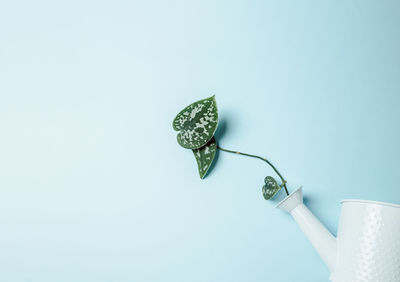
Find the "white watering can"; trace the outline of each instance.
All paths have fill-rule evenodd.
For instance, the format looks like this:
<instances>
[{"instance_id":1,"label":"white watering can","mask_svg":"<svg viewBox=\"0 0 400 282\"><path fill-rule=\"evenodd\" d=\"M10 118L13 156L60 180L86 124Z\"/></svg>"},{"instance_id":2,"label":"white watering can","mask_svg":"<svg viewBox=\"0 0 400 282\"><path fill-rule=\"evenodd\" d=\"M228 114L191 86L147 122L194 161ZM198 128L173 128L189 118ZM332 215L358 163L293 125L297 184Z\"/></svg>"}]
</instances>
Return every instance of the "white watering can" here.
<instances>
[{"instance_id":1,"label":"white watering can","mask_svg":"<svg viewBox=\"0 0 400 282\"><path fill-rule=\"evenodd\" d=\"M302 189L299 188L279 203L276 207L290 213L329 269L331 273L330 280L336 282L400 282L400 205L381 202L358 200L343 200L337 237L335 238L318 220L303 203Z\"/></svg>"}]
</instances>

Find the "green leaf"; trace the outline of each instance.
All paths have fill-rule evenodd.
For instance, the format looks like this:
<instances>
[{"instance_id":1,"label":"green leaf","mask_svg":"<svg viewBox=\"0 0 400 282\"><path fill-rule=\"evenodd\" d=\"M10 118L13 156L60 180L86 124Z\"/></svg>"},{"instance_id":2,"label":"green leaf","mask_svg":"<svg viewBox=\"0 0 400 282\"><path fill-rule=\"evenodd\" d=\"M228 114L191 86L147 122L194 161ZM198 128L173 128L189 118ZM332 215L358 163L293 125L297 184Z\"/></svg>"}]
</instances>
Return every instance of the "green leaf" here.
<instances>
[{"instance_id":1,"label":"green leaf","mask_svg":"<svg viewBox=\"0 0 400 282\"><path fill-rule=\"evenodd\" d=\"M277 193L281 188L281 186L279 186L277 182L273 177L269 176L267 176L264 180L265 184L263 187L262 192L265 199L268 200L275 196Z\"/></svg>"},{"instance_id":2,"label":"green leaf","mask_svg":"<svg viewBox=\"0 0 400 282\"><path fill-rule=\"evenodd\" d=\"M216 131L218 123L218 114L215 96L211 96L211 97L198 101L188 106L177 115L173 121L173 126L174 130L179 131L177 138L178 143L183 147L189 149L196 149L202 147L210 141Z\"/></svg>"},{"instance_id":3,"label":"green leaf","mask_svg":"<svg viewBox=\"0 0 400 282\"><path fill-rule=\"evenodd\" d=\"M200 148L192 150L195 156L198 165L198 169L199 173L201 179L203 179L207 173L215 157L216 152L217 148L216 141L214 137L212 137L212 138L207 144Z\"/></svg>"}]
</instances>

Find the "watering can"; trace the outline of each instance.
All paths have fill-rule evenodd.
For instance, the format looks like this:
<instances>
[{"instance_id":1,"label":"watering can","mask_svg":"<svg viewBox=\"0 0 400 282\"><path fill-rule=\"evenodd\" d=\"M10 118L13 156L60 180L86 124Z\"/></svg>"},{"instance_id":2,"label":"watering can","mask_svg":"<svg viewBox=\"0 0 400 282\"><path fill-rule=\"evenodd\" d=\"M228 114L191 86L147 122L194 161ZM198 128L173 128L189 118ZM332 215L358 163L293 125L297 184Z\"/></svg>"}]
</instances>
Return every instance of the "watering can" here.
<instances>
[{"instance_id":1,"label":"watering can","mask_svg":"<svg viewBox=\"0 0 400 282\"><path fill-rule=\"evenodd\" d=\"M331 272L330 281L337 282L400 282L400 205L381 202L361 200L345 200L341 201L342 206L337 236L336 238L328 231L303 203L302 187L301 187L280 202L276 207L282 210L289 212L318 253Z\"/></svg>"}]
</instances>

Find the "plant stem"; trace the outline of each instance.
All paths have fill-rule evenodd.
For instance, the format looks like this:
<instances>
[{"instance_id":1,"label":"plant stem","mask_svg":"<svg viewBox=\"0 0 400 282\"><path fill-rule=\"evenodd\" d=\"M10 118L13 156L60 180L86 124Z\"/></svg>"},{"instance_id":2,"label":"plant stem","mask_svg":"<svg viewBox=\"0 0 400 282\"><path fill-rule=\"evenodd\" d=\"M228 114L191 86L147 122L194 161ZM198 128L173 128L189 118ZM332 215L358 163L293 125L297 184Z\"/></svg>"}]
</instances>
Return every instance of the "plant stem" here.
<instances>
[{"instance_id":1,"label":"plant stem","mask_svg":"<svg viewBox=\"0 0 400 282\"><path fill-rule=\"evenodd\" d=\"M271 167L276 173L280 178L283 186L287 195L289 195L288 188L287 190L286 184L287 182L275 167L268 159L255 155L244 153L241 152L224 149L219 146L216 147L222 151L241 155L256 158L262 160L269 164Z\"/></svg>"}]
</instances>

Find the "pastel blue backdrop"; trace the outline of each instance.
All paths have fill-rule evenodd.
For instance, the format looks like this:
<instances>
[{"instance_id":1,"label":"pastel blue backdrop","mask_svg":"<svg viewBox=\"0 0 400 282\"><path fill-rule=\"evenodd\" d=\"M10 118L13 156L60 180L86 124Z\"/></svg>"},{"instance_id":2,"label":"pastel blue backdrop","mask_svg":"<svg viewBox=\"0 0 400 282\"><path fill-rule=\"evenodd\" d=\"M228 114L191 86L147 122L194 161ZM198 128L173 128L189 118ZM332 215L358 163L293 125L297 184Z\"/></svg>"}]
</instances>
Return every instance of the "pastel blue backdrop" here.
<instances>
[{"instance_id":1,"label":"pastel blue backdrop","mask_svg":"<svg viewBox=\"0 0 400 282\"><path fill-rule=\"evenodd\" d=\"M273 207L275 203L263 200L261 192L264 176L274 174L262 161L222 153L206 179L200 181L192 152L179 148L171 123L176 113L191 102L216 94L221 122L217 135L221 146L269 157L288 180L290 191L303 184L308 207L335 233L340 210L340 199L359 198L399 203L400 115L400 5L398 1L95 1L22 1L0 2L0 282L125 282L175 282L328 281L329 272L290 217Z\"/></svg>"}]
</instances>

